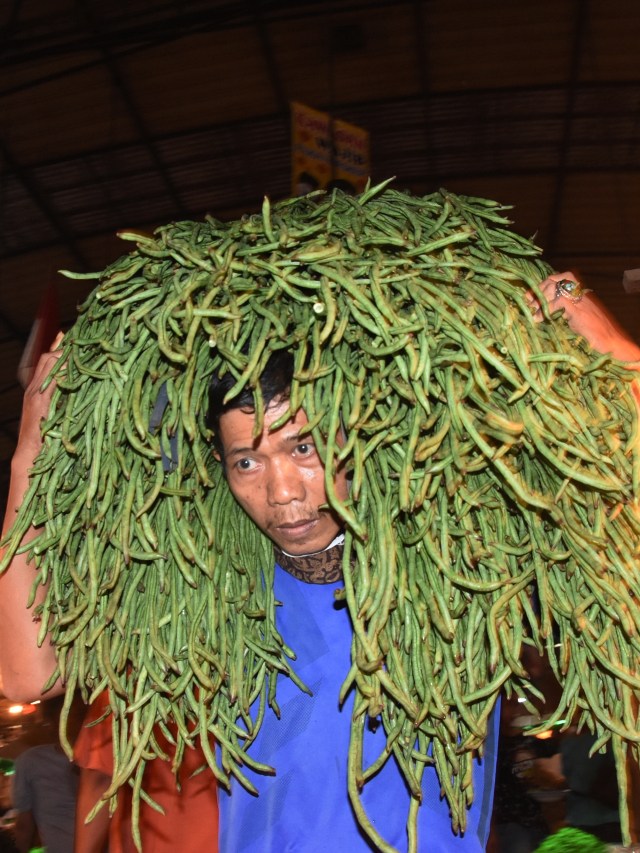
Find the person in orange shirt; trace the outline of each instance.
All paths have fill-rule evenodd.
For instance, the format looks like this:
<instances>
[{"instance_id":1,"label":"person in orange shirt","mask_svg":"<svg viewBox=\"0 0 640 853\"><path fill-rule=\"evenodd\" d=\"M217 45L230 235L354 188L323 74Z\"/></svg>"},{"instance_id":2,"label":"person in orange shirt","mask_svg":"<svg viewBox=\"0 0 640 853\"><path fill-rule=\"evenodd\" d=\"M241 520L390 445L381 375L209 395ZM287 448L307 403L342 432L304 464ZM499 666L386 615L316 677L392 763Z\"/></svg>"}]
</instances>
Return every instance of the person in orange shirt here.
<instances>
[{"instance_id":1,"label":"person in orange shirt","mask_svg":"<svg viewBox=\"0 0 640 853\"><path fill-rule=\"evenodd\" d=\"M204 850L214 853L218 847L218 811L216 783L208 767L197 773L207 763L200 748L186 750L176 779L171 768L171 761L156 759L147 764L143 781L144 791L164 810L163 815L142 799L140 803L139 828L144 853L200 853ZM113 771L113 747L108 692L104 691L90 707L74 749L74 760L80 771L76 808L75 853L136 853L132 829L131 790L127 785L119 790L116 811L110 816L109 805L105 804L89 822L85 819L110 785ZM171 756L173 747L158 729L155 735L163 749Z\"/></svg>"}]
</instances>

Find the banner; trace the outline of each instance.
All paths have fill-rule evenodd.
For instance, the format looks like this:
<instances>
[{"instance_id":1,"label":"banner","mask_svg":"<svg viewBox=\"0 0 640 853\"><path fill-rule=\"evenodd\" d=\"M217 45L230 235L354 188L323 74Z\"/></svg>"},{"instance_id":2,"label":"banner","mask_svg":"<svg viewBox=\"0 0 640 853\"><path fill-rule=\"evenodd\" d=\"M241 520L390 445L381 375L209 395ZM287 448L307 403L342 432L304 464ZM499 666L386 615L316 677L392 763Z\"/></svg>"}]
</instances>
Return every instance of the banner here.
<instances>
[{"instance_id":1,"label":"banner","mask_svg":"<svg viewBox=\"0 0 640 853\"><path fill-rule=\"evenodd\" d=\"M292 123L292 195L302 195L314 189L330 189L337 186L349 192L358 193L364 189L370 174L369 143L369 133L361 128L294 101L291 105Z\"/></svg>"}]
</instances>

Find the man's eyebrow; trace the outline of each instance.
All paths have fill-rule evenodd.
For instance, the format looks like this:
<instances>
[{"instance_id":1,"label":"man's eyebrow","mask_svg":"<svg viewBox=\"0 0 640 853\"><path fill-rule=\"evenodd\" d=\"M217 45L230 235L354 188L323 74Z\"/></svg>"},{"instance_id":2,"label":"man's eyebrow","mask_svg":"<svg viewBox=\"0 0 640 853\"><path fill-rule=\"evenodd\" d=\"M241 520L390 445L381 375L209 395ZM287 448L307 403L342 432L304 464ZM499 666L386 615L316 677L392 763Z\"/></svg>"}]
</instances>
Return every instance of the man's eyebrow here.
<instances>
[{"instance_id":1,"label":"man's eyebrow","mask_svg":"<svg viewBox=\"0 0 640 853\"><path fill-rule=\"evenodd\" d=\"M229 457L230 456L245 455L255 451L255 446L249 446L247 447L238 447L225 451L225 456Z\"/></svg>"},{"instance_id":2,"label":"man's eyebrow","mask_svg":"<svg viewBox=\"0 0 640 853\"><path fill-rule=\"evenodd\" d=\"M298 443L302 442L307 443L314 443L310 431L305 431L304 426L299 429L297 429L292 434L283 436L283 441L291 443Z\"/></svg>"},{"instance_id":3,"label":"man's eyebrow","mask_svg":"<svg viewBox=\"0 0 640 853\"><path fill-rule=\"evenodd\" d=\"M281 436L281 440L285 443L291 444L300 442L302 441L312 443L312 439L309 432L305 432L301 434L302 428L300 429L295 429L295 431L285 435ZM256 445L250 445L248 446L233 447L225 453L227 456L231 456L249 454L256 451Z\"/></svg>"}]
</instances>

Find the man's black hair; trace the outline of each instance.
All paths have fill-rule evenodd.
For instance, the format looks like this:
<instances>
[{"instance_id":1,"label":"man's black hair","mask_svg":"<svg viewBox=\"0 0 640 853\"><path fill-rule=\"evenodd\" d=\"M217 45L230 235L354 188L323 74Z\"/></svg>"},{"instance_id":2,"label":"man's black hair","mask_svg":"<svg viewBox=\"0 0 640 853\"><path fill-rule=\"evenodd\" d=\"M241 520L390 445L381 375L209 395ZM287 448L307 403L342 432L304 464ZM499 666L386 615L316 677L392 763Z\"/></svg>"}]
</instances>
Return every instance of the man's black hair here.
<instances>
[{"instance_id":1,"label":"man's black hair","mask_svg":"<svg viewBox=\"0 0 640 853\"><path fill-rule=\"evenodd\" d=\"M215 375L210 382L209 391L209 405L207 415L207 426L213 433L213 444L222 456L222 448L219 436L219 427L220 417L229 410L243 408L254 409L254 400L252 388L245 386L239 394L225 403L223 399L236 382L234 375L228 372L221 376ZM292 380L294 363L292 353L284 349L273 352L262 371L259 382L265 408L273 401L288 398Z\"/></svg>"}]
</instances>

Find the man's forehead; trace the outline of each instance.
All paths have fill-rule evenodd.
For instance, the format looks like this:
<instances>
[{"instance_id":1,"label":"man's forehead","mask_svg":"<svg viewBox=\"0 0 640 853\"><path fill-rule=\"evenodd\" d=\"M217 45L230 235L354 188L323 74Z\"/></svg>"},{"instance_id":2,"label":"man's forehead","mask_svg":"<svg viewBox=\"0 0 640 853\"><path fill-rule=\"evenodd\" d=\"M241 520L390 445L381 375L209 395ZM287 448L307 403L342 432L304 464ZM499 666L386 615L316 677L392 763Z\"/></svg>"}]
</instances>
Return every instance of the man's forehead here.
<instances>
[{"instance_id":1,"label":"man's forehead","mask_svg":"<svg viewBox=\"0 0 640 853\"><path fill-rule=\"evenodd\" d=\"M303 409L299 409L287 420L279 426L273 426L284 414L289 404L288 400L270 404L264 411L262 433L255 441L267 436L276 436L280 440L295 440L309 422L306 414ZM221 439L227 443L238 439L247 434L253 435L257 414L253 408L243 407L229 410L220 416L220 425Z\"/></svg>"}]
</instances>

